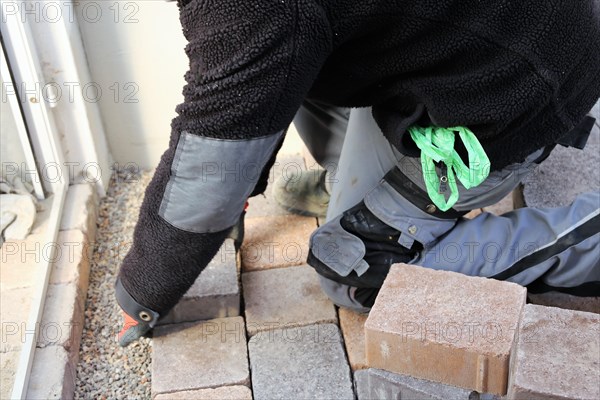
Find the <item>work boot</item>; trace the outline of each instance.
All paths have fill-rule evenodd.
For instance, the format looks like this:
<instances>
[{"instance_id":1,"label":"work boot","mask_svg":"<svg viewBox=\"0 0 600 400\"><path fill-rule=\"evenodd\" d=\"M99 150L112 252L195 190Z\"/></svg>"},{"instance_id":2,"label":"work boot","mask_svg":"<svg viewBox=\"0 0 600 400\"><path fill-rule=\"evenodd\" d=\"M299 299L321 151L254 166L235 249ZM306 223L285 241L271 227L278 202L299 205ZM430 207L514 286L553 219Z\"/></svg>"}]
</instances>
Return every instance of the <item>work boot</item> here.
<instances>
[{"instance_id":1,"label":"work boot","mask_svg":"<svg viewBox=\"0 0 600 400\"><path fill-rule=\"evenodd\" d=\"M326 170L318 169L320 170L313 170L296 172L281 176L276 181L272 192L275 199L281 207L290 212L304 216L321 217L325 217L329 203L330 195L326 187Z\"/></svg>"}]
</instances>

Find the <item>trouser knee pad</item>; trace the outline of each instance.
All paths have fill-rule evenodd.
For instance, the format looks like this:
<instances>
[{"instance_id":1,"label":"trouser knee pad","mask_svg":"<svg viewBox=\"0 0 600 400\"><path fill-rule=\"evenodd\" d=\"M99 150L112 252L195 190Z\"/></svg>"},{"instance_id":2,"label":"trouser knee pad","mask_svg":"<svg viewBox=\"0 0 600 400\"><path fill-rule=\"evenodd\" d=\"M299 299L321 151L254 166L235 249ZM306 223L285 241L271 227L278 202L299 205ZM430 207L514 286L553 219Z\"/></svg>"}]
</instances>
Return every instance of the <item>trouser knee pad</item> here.
<instances>
[{"instance_id":1,"label":"trouser knee pad","mask_svg":"<svg viewBox=\"0 0 600 400\"><path fill-rule=\"evenodd\" d=\"M337 282L357 288L358 295L367 298L372 297L373 291L367 289L377 289L381 287L391 265L397 263L408 263L417 258L419 252L453 227L457 219L465 213L451 209L445 212L440 211L432 205L427 193L416 186L395 166L374 189L370 191L360 203L318 228L311 237L308 262L320 275Z\"/></svg>"}]
</instances>

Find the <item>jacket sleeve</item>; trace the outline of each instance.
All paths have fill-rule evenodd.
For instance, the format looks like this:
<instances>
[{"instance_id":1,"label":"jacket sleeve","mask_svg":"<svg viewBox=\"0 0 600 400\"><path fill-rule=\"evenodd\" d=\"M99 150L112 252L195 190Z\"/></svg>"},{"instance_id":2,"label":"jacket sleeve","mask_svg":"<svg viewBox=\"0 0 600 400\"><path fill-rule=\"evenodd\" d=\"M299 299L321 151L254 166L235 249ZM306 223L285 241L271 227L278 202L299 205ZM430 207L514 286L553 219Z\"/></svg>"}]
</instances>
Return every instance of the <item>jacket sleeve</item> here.
<instances>
[{"instance_id":1,"label":"jacket sleeve","mask_svg":"<svg viewBox=\"0 0 600 400\"><path fill-rule=\"evenodd\" d=\"M324 10L313 1L301 0L272 0L246 1L222 0L216 1L192 0L181 8L180 17L184 33L189 42L185 49L190 61L190 69L186 76L187 84L184 89L185 102L177 107L178 116L172 126L179 131L185 130L201 136L232 139L243 139L268 135L286 129L317 76L331 49L331 30Z\"/></svg>"},{"instance_id":2,"label":"jacket sleeve","mask_svg":"<svg viewBox=\"0 0 600 400\"><path fill-rule=\"evenodd\" d=\"M170 146L163 156L147 189L135 230L132 246L122 263L118 278L119 284L137 304L164 315L175 305L218 251L233 223L242 212L243 204L256 185L258 178L278 147L282 135L311 86L330 50L330 31L324 11L312 1L260 0L251 2L227 0L192 0L180 4L180 17L184 33L189 42L186 48L190 63L184 90L184 103L177 107L178 116L172 121Z\"/></svg>"}]
</instances>

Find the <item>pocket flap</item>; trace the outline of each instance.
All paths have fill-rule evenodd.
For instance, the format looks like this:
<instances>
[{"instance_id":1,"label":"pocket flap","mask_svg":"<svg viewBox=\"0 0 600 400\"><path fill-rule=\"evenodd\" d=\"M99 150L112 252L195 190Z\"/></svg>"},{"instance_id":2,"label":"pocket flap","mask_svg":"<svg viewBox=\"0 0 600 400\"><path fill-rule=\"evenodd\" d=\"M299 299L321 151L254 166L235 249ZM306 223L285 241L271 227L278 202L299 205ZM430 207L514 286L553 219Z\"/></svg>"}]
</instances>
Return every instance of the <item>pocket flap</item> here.
<instances>
[{"instance_id":1,"label":"pocket flap","mask_svg":"<svg viewBox=\"0 0 600 400\"><path fill-rule=\"evenodd\" d=\"M339 275L345 277L349 275L351 271L357 268L361 270L361 274L365 272L365 267L363 258L366 252L364 244L359 238L344 230L340 223L342 214L317 229L312 235L310 239L310 245L313 255L323 263Z\"/></svg>"}]
</instances>

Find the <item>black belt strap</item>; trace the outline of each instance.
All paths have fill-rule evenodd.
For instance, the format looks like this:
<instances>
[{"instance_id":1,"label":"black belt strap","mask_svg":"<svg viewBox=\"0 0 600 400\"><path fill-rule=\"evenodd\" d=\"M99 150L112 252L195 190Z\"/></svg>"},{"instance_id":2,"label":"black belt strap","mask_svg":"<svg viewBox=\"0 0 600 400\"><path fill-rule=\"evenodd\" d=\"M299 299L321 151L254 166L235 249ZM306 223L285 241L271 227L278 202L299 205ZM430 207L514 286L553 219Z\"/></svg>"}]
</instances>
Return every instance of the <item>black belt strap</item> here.
<instances>
[{"instance_id":1,"label":"black belt strap","mask_svg":"<svg viewBox=\"0 0 600 400\"><path fill-rule=\"evenodd\" d=\"M458 211L452 208L446 211L439 210L431 200L426 192L409 179L398 167L395 167L385 175L383 179L388 183L399 193L413 204L425 212L438 218L443 219L457 219L468 213L468 211Z\"/></svg>"}]
</instances>

